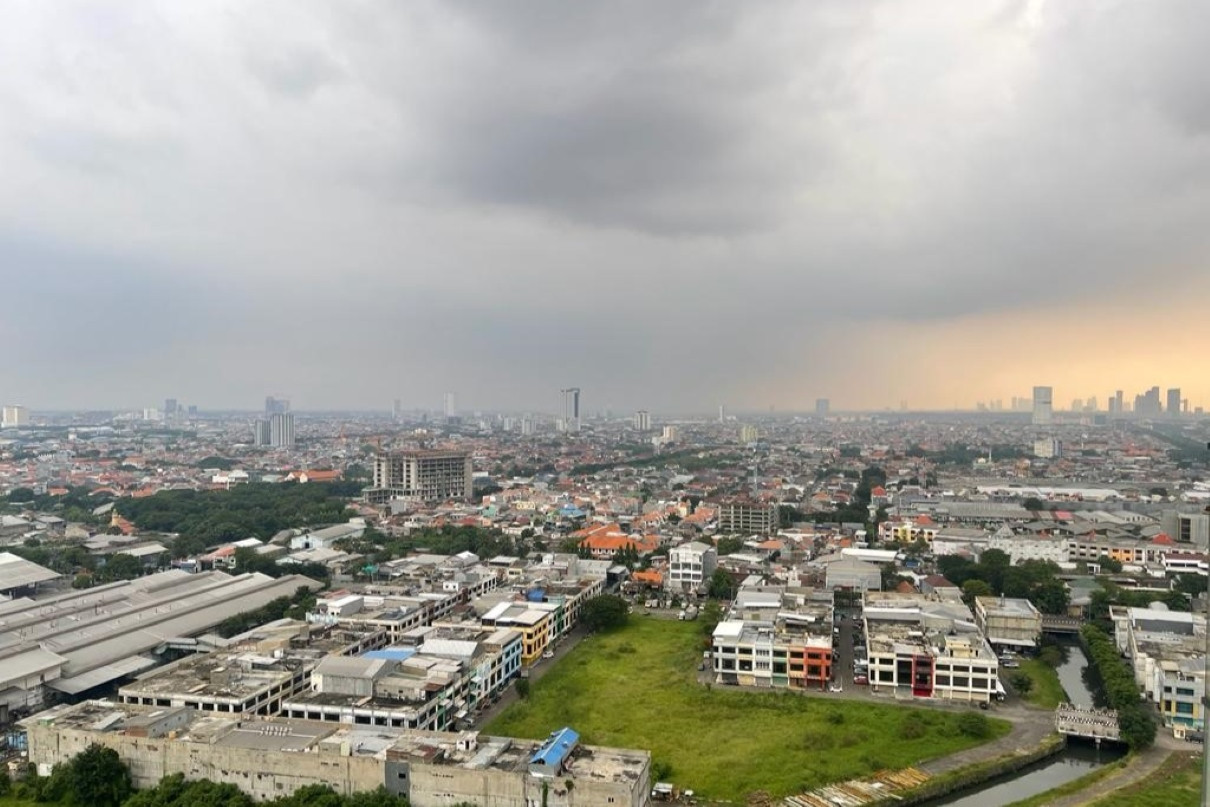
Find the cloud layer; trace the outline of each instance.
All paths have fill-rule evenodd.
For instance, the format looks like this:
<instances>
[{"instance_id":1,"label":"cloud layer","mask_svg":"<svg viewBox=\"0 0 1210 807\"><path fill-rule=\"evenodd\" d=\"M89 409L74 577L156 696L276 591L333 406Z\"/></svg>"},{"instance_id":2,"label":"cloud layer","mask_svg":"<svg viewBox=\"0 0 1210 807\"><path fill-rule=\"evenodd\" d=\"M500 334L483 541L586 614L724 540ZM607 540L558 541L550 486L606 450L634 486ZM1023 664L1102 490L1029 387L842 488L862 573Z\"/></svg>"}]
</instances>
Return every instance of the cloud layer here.
<instances>
[{"instance_id":1,"label":"cloud layer","mask_svg":"<svg viewBox=\"0 0 1210 807\"><path fill-rule=\"evenodd\" d=\"M1205 3L928 2L714 3L282 3L259 4L22 4L0 31L0 249L5 307L3 397L42 407L150 405L168 395L214 407L255 407L267 392L288 392L302 408L435 405L452 388L467 407L556 408L559 387L581 385L587 405L709 411L713 406L803 408L818 394L846 406L943 406L1017 394L1033 383L1080 378L1082 397L1116 386L1183 384L1197 399L1199 343L1165 337L1174 316L1193 319L1210 243L1210 89L1199 70L1210 11ZM1005 359L1025 328L1045 330L1053 322L1056 341L1036 340L1032 366ZM956 385L948 367L985 358ZM1109 375L1084 380L1091 362Z\"/></svg>"}]
</instances>

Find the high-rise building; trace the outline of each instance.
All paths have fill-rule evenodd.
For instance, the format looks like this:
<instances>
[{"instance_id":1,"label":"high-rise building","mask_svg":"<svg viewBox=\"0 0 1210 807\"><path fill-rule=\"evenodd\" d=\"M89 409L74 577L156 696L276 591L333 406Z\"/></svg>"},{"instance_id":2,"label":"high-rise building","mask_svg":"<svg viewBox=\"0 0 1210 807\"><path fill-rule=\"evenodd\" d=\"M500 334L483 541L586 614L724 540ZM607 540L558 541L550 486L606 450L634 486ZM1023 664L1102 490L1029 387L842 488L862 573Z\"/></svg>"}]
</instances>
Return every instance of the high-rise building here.
<instances>
[{"instance_id":1,"label":"high-rise building","mask_svg":"<svg viewBox=\"0 0 1210 807\"><path fill-rule=\"evenodd\" d=\"M1181 415L1182 407L1181 388L1171 388L1167 390L1167 405L1166 409L1167 413L1170 418L1177 418Z\"/></svg>"},{"instance_id":2,"label":"high-rise building","mask_svg":"<svg viewBox=\"0 0 1210 807\"><path fill-rule=\"evenodd\" d=\"M295 444L294 417L290 412L274 413L269 419L270 445L274 447L285 448L293 448Z\"/></svg>"},{"instance_id":3,"label":"high-rise building","mask_svg":"<svg viewBox=\"0 0 1210 807\"><path fill-rule=\"evenodd\" d=\"M375 457L373 485L365 491L367 502L381 505L396 498L428 503L437 503L450 500L467 500L471 497L473 472L471 454L464 451L424 450L406 450L395 452L380 452Z\"/></svg>"},{"instance_id":4,"label":"high-rise building","mask_svg":"<svg viewBox=\"0 0 1210 807\"><path fill-rule=\"evenodd\" d=\"M456 395L454 392L445 392L443 400L443 416L448 421L457 416Z\"/></svg>"},{"instance_id":5,"label":"high-rise building","mask_svg":"<svg viewBox=\"0 0 1210 807\"><path fill-rule=\"evenodd\" d=\"M534 433L534 423L532 419L527 417L522 417L520 424L520 431L522 436L532 436Z\"/></svg>"},{"instance_id":6,"label":"high-rise building","mask_svg":"<svg viewBox=\"0 0 1210 807\"><path fill-rule=\"evenodd\" d=\"M1033 390L1032 413L1032 424L1037 425L1050 425L1053 421L1053 404L1052 400L1053 390L1048 386L1035 386Z\"/></svg>"},{"instance_id":7,"label":"high-rise building","mask_svg":"<svg viewBox=\"0 0 1210 807\"><path fill-rule=\"evenodd\" d=\"M718 420L721 424L726 421L725 406L720 404L718 408Z\"/></svg>"},{"instance_id":8,"label":"high-rise building","mask_svg":"<svg viewBox=\"0 0 1210 807\"><path fill-rule=\"evenodd\" d=\"M633 420L633 426L638 431L645 432L651 430L651 420L650 413L646 410L638 410L635 414Z\"/></svg>"},{"instance_id":9,"label":"high-rise building","mask_svg":"<svg viewBox=\"0 0 1210 807\"><path fill-rule=\"evenodd\" d=\"M173 398L167 398L165 401L163 411L166 419L174 419L179 413L180 409L177 399Z\"/></svg>"},{"instance_id":10,"label":"high-rise building","mask_svg":"<svg viewBox=\"0 0 1210 807\"><path fill-rule=\"evenodd\" d=\"M759 438L759 433L756 426L750 424L746 424L741 427L739 434L740 443L749 444L757 442Z\"/></svg>"},{"instance_id":11,"label":"high-rise building","mask_svg":"<svg viewBox=\"0 0 1210 807\"><path fill-rule=\"evenodd\" d=\"M402 416L401 400L397 398L393 400L392 411L392 418L395 422L401 420Z\"/></svg>"},{"instance_id":12,"label":"high-rise building","mask_svg":"<svg viewBox=\"0 0 1210 807\"><path fill-rule=\"evenodd\" d=\"M825 416L829 414L830 410L830 400L827 398L817 398L815 404L815 415Z\"/></svg>"},{"instance_id":13,"label":"high-rise building","mask_svg":"<svg viewBox=\"0 0 1210 807\"><path fill-rule=\"evenodd\" d=\"M28 425L29 421L28 409L24 406L20 405L8 405L3 407L2 412L2 418L0 418L0 427L7 428L14 428Z\"/></svg>"},{"instance_id":14,"label":"high-rise building","mask_svg":"<svg viewBox=\"0 0 1210 807\"><path fill-rule=\"evenodd\" d=\"M271 396L267 396L265 400L265 415L268 417L273 415L286 413L290 411L290 402L288 399Z\"/></svg>"},{"instance_id":15,"label":"high-rise building","mask_svg":"<svg viewBox=\"0 0 1210 807\"><path fill-rule=\"evenodd\" d=\"M579 431L581 422L580 417L580 389L576 387L561 390L563 397L563 419L565 429L569 431Z\"/></svg>"},{"instance_id":16,"label":"high-rise building","mask_svg":"<svg viewBox=\"0 0 1210 807\"><path fill-rule=\"evenodd\" d=\"M255 446L269 446L271 442L270 420L266 419L256 419L253 424L253 441Z\"/></svg>"}]
</instances>

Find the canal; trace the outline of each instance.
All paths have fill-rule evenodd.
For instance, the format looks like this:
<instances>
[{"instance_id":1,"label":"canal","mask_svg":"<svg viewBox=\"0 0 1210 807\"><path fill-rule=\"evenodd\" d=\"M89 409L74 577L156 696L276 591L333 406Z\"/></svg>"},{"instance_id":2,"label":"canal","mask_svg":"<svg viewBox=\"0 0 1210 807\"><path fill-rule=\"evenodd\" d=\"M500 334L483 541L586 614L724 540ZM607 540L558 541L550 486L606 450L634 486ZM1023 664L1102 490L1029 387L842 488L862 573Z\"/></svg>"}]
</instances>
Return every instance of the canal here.
<instances>
[{"instance_id":1,"label":"canal","mask_svg":"<svg viewBox=\"0 0 1210 807\"><path fill-rule=\"evenodd\" d=\"M1081 777L1097 767L1121 758L1125 753L1125 748L1107 744L1098 750L1092 743L1071 740L1061 753L1026 767L1016 772L992 779L978 786L928 803L932 807L996 807L1031 797ZM1073 643L1065 645L1066 657L1058 672L1059 679L1071 702L1078 706L1093 707L1093 696L1084 681L1083 672L1088 663L1081 646Z\"/></svg>"}]
</instances>

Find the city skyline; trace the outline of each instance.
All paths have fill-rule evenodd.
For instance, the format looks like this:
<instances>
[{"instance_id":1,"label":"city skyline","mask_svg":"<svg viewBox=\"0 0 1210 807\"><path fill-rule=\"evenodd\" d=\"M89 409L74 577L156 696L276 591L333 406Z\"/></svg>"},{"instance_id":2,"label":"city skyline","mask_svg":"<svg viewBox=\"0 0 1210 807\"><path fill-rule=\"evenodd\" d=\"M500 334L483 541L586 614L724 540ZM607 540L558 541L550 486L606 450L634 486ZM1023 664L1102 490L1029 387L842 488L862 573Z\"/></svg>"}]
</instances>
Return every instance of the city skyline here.
<instances>
[{"instance_id":1,"label":"city skyline","mask_svg":"<svg viewBox=\"0 0 1210 807\"><path fill-rule=\"evenodd\" d=\"M36 410L158 407L167 394L204 409L251 408L271 390L285 390L303 410L381 409L392 402L439 407L441 390L457 389L459 406L556 412L558 389L582 385L586 411L623 411L804 410L826 395L834 411L962 408L1053 384L1059 411L1072 398L1179 385L1192 406L1210 400L1210 381L1198 374L1210 336L1203 301L1210 299L1210 154L1204 147L1210 104L1198 69L1210 6L1194 2L1076 6L1034 0L997 6L935 0L909 6L866 2L708 6L685 2L496 7L457 2L417 6L159 6L142 1L98 10L39 3L13 10L0 34L0 154L7 180L0 194L0 258L6 285L0 399Z\"/></svg>"}]
</instances>

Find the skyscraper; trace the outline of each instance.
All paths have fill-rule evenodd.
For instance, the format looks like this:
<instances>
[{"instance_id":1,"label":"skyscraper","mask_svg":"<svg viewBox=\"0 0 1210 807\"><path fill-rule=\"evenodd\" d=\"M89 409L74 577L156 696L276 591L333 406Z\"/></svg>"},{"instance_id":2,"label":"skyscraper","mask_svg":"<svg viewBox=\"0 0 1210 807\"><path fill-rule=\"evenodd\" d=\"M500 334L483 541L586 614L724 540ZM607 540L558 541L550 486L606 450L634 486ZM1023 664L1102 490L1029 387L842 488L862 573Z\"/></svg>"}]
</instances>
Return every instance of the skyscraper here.
<instances>
[{"instance_id":1,"label":"skyscraper","mask_svg":"<svg viewBox=\"0 0 1210 807\"><path fill-rule=\"evenodd\" d=\"M29 421L28 409L24 406L18 405L8 405L3 407L2 414L2 418L0 418L0 427L7 428L13 428L28 425Z\"/></svg>"},{"instance_id":2,"label":"skyscraper","mask_svg":"<svg viewBox=\"0 0 1210 807\"><path fill-rule=\"evenodd\" d=\"M563 397L563 419L566 429L570 431L579 431L580 427L580 389L575 387L561 390Z\"/></svg>"},{"instance_id":3,"label":"skyscraper","mask_svg":"<svg viewBox=\"0 0 1210 807\"><path fill-rule=\"evenodd\" d=\"M269 419L270 443L273 447L288 448L293 448L295 444L294 421L293 414L286 412L273 414Z\"/></svg>"},{"instance_id":4,"label":"skyscraper","mask_svg":"<svg viewBox=\"0 0 1210 807\"><path fill-rule=\"evenodd\" d=\"M1032 424L1037 425L1050 425L1053 421L1052 387L1046 386L1034 386L1033 393Z\"/></svg>"},{"instance_id":5,"label":"skyscraper","mask_svg":"<svg viewBox=\"0 0 1210 807\"><path fill-rule=\"evenodd\" d=\"M253 424L253 440L255 446L269 446L271 442L270 420L266 419L256 419Z\"/></svg>"},{"instance_id":6,"label":"skyscraper","mask_svg":"<svg viewBox=\"0 0 1210 807\"><path fill-rule=\"evenodd\" d=\"M1170 418L1176 418L1180 417L1182 408L1181 403L1182 400L1180 388L1171 388L1167 390L1167 413Z\"/></svg>"},{"instance_id":7,"label":"skyscraper","mask_svg":"<svg viewBox=\"0 0 1210 807\"><path fill-rule=\"evenodd\" d=\"M815 415L825 416L829 414L830 410L830 400L827 398L817 398L815 404Z\"/></svg>"},{"instance_id":8,"label":"skyscraper","mask_svg":"<svg viewBox=\"0 0 1210 807\"><path fill-rule=\"evenodd\" d=\"M173 398L166 398L164 405L164 415L166 419L174 419L179 413L179 407L177 399Z\"/></svg>"},{"instance_id":9,"label":"skyscraper","mask_svg":"<svg viewBox=\"0 0 1210 807\"><path fill-rule=\"evenodd\" d=\"M651 420L649 412L645 410L638 410L635 414L633 420L633 426L638 431L645 432L650 430L651 426Z\"/></svg>"},{"instance_id":10,"label":"skyscraper","mask_svg":"<svg viewBox=\"0 0 1210 807\"><path fill-rule=\"evenodd\" d=\"M443 412L444 418L448 421L457 416L456 395L454 392L445 392L443 402Z\"/></svg>"},{"instance_id":11,"label":"skyscraper","mask_svg":"<svg viewBox=\"0 0 1210 807\"><path fill-rule=\"evenodd\" d=\"M393 400L392 413L392 419L398 422L401 418L402 414L401 400L397 398Z\"/></svg>"},{"instance_id":12,"label":"skyscraper","mask_svg":"<svg viewBox=\"0 0 1210 807\"><path fill-rule=\"evenodd\" d=\"M718 408L718 421L721 423L725 422L726 418L725 413L725 406L720 404Z\"/></svg>"},{"instance_id":13,"label":"skyscraper","mask_svg":"<svg viewBox=\"0 0 1210 807\"><path fill-rule=\"evenodd\" d=\"M290 411L290 403L288 399L271 396L267 396L265 400L265 415L269 417L275 414L285 413Z\"/></svg>"}]
</instances>

